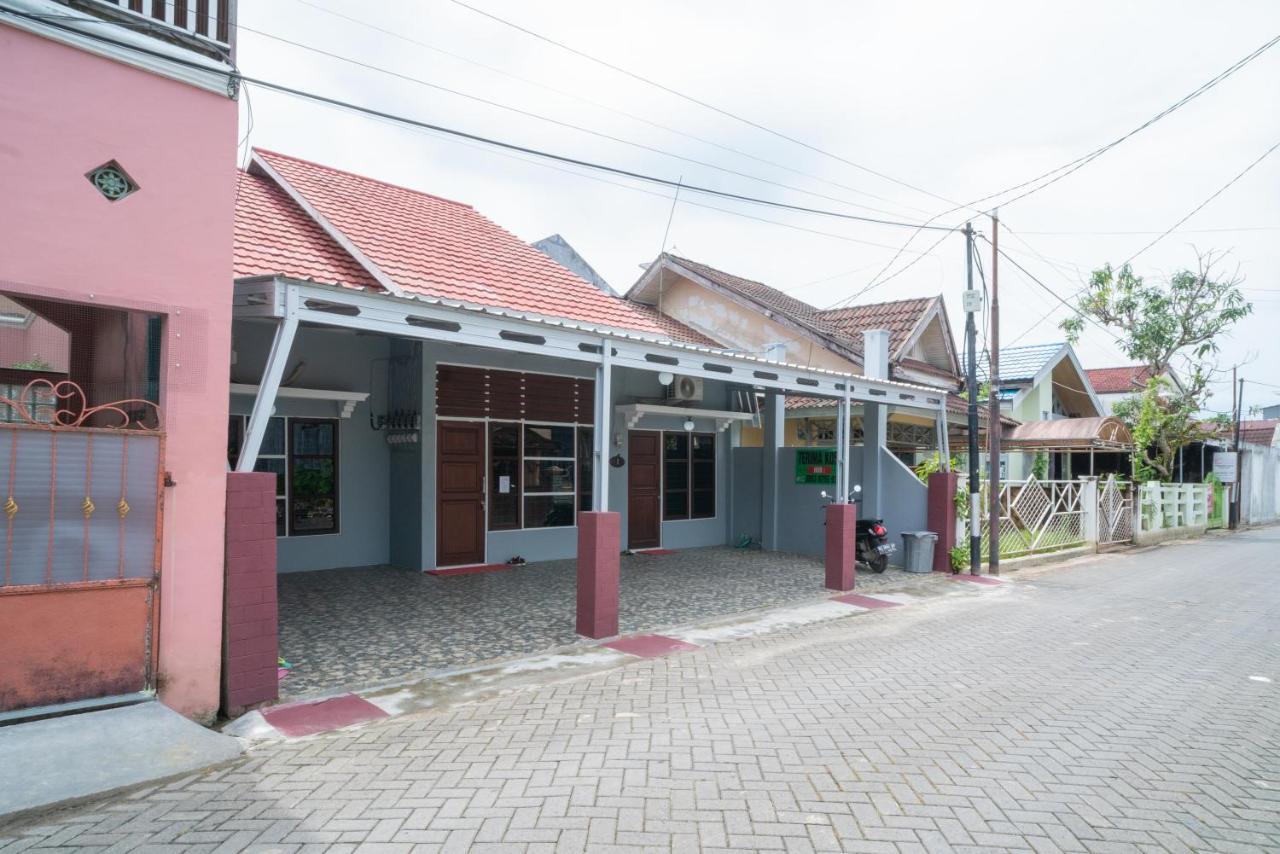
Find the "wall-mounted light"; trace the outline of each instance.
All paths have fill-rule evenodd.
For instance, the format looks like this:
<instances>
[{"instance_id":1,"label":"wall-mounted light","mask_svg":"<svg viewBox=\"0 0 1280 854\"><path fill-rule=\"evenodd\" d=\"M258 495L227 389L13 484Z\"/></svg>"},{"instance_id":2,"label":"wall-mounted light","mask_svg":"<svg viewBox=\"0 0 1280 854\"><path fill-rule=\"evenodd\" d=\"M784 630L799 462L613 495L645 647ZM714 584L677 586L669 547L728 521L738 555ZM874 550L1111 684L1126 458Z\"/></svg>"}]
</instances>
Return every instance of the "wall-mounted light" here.
<instances>
[{"instance_id":1,"label":"wall-mounted light","mask_svg":"<svg viewBox=\"0 0 1280 854\"><path fill-rule=\"evenodd\" d=\"M661 385L666 386L671 386L675 378L673 373L664 371L658 374L658 380Z\"/></svg>"},{"instance_id":2,"label":"wall-mounted light","mask_svg":"<svg viewBox=\"0 0 1280 854\"><path fill-rule=\"evenodd\" d=\"M695 428L695 421L691 418L687 418L683 423L683 429L687 432L692 432Z\"/></svg>"}]
</instances>

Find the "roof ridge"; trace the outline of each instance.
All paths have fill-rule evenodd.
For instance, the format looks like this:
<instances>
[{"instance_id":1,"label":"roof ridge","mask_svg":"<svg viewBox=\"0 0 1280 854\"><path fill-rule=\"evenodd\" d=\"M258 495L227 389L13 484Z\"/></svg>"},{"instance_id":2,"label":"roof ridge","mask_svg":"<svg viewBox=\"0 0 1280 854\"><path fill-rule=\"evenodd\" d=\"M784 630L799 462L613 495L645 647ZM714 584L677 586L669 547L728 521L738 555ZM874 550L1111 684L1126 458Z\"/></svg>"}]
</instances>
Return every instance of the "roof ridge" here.
<instances>
[{"instance_id":1,"label":"roof ridge","mask_svg":"<svg viewBox=\"0 0 1280 854\"><path fill-rule=\"evenodd\" d=\"M819 314L832 315L842 312L850 312L877 306L882 306L913 302L930 302L941 298L941 294L930 296L920 296L866 303L821 309L817 309Z\"/></svg>"},{"instance_id":2,"label":"roof ridge","mask_svg":"<svg viewBox=\"0 0 1280 854\"><path fill-rule=\"evenodd\" d=\"M306 165L329 172L335 173L384 186L393 189L400 190L433 199L448 204L474 211L474 206L432 193L359 173L276 151L255 146L252 150L256 154L279 158Z\"/></svg>"}]
</instances>

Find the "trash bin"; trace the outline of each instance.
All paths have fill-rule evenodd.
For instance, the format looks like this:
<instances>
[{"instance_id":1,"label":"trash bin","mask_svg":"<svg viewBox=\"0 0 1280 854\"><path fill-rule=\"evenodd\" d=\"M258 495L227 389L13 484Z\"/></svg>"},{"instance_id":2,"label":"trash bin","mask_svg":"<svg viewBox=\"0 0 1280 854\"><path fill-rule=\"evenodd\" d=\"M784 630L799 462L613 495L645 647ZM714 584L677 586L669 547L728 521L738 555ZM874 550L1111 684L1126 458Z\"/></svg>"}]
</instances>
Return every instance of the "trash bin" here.
<instances>
[{"instance_id":1,"label":"trash bin","mask_svg":"<svg viewBox=\"0 0 1280 854\"><path fill-rule=\"evenodd\" d=\"M930 531L902 532L904 544L904 569L909 572L918 573L928 573L932 571L933 555L937 534Z\"/></svg>"}]
</instances>

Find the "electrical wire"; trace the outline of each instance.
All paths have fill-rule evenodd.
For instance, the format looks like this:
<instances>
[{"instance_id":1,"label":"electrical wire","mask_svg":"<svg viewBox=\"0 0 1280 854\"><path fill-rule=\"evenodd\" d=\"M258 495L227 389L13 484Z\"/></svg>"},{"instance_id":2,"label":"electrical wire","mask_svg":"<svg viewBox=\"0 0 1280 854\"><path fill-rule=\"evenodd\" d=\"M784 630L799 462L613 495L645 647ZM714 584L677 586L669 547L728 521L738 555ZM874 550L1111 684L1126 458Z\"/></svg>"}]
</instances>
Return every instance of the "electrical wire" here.
<instances>
[{"instance_id":1,"label":"electrical wire","mask_svg":"<svg viewBox=\"0 0 1280 854\"><path fill-rule=\"evenodd\" d=\"M583 59L650 86L678 98L768 134L887 181L952 205L966 206L922 188L880 172L706 101L678 90L603 59L597 57L482 9L459 0L448 0L455 5Z\"/></svg>"},{"instance_id":2,"label":"electrical wire","mask_svg":"<svg viewBox=\"0 0 1280 854\"><path fill-rule=\"evenodd\" d=\"M1031 179L942 212L926 220L928 224L963 209L969 209L1010 193L1028 187L1056 174L1052 179L1030 189L1011 199L1001 199L997 205L1005 207L1061 180L1179 109L1218 85L1280 42L1280 35L1277 35L1162 111L1116 139L1082 156ZM899 256L894 256L863 291L875 286L877 280L893 266ZM902 247L906 250L918 235L918 231L908 237Z\"/></svg>"},{"instance_id":3,"label":"electrical wire","mask_svg":"<svg viewBox=\"0 0 1280 854\"><path fill-rule=\"evenodd\" d=\"M254 84L261 88L336 108L387 120L410 127L420 128L502 149L663 186L744 203L832 218L886 226L951 232L953 227L867 217L846 212L815 208L745 195L698 185L680 184L674 180L527 146L421 120L264 79L242 74L232 74L235 79ZM38 21L107 44L158 58L180 66L192 67L207 71L208 66L129 44L47 20L50 16L33 15L10 9L0 9L0 14Z\"/></svg>"},{"instance_id":4,"label":"electrical wire","mask_svg":"<svg viewBox=\"0 0 1280 854\"><path fill-rule=\"evenodd\" d=\"M890 204L900 204L895 201L807 171L801 170L787 164L759 156L735 147L667 125L576 93L521 76L458 53L322 6L309 0L294 1L323 13L473 66L531 87L555 94L663 131L713 147L756 162L850 192ZM929 213L922 209L901 205L918 213Z\"/></svg>"},{"instance_id":5,"label":"electrical wire","mask_svg":"<svg viewBox=\"0 0 1280 854\"><path fill-rule=\"evenodd\" d=\"M237 29L358 67L455 96L556 126L738 177L817 198L895 217L896 212L855 202L848 199L817 192L705 161L554 118L470 93L438 84L422 78L410 75L240 24Z\"/></svg>"}]
</instances>

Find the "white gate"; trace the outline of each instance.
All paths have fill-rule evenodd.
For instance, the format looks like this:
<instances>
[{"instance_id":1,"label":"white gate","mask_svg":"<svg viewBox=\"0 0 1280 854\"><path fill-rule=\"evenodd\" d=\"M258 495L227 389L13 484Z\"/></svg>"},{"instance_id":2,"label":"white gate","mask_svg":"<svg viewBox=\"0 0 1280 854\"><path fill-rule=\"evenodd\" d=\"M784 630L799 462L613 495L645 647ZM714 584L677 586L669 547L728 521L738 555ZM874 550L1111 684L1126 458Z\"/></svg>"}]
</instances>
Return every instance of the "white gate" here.
<instances>
[{"instance_id":1,"label":"white gate","mask_svg":"<svg viewBox=\"0 0 1280 854\"><path fill-rule=\"evenodd\" d=\"M1024 481L1001 482L999 500L1000 557L1010 558L1038 552L1052 551L1083 545L1085 541L1084 509L1082 499L1082 482L1067 480L1038 480L1033 476ZM981 514L983 555L989 550L989 493L984 493Z\"/></svg>"},{"instance_id":2,"label":"white gate","mask_svg":"<svg viewBox=\"0 0 1280 854\"><path fill-rule=\"evenodd\" d=\"M1118 481L1112 474L1099 487L1097 508L1098 540L1099 544L1111 544L1131 541L1133 534L1133 501L1131 487Z\"/></svg>"}]
</instances>

